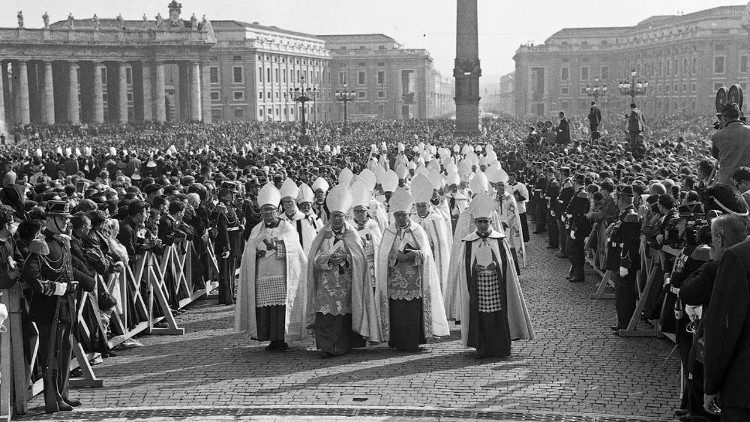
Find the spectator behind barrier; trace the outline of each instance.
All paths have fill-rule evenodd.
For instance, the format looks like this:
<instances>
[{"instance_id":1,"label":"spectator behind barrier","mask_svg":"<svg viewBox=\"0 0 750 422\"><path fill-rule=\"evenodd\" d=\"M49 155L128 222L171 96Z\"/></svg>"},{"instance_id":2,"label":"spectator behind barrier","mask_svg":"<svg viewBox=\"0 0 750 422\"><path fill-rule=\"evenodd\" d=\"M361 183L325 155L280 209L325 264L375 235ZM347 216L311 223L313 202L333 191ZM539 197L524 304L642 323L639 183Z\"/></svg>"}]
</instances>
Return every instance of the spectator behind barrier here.
<instances>
[{"instance_id":1,"label":"spectator behind barrier","mask_svg":"<svg viewBox=\"0 0 750 422\"><path fill-rule=\"evenodd\" d=\"M718 170L716 173L716 179L717 183L726 184L731 184L734 171L741 166L750 166L750 127L740 121L741 110L736 103L729 103L724 105L721 113L722 129L713 135L712 142L711 155L718 160Z\"/></svg>"}]
</instances>

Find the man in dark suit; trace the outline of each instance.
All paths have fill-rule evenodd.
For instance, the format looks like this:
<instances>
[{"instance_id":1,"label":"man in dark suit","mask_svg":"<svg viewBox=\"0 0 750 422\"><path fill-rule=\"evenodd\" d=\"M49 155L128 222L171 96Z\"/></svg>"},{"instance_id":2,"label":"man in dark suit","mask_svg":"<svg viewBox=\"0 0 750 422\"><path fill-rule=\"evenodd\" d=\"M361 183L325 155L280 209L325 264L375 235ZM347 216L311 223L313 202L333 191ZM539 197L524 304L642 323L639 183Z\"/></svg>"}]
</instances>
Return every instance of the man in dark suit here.
<instances>
[{"instance_id":1,"label":"man in dark suit","mask_svg":"<svg viewBox=\"0 0 750 422\"><path fill-rule=\"evenodd\" d=\"M573 195L564 210L565 221L568 237L565 242L567 256L571 264L570 272L566 279L571 282L581 282L585 281L584 265L585 263L585 238L591 230L591 224L585 214L589 212L590 205L587 194L584 188L585 178L584 174L577 174L572 179L572 187Z\"/></svg>"},{"instance_id":2,"label":"man in dark suit","mask_svg":"<svg viewBox=\"0 0 750 422\"><path fill-rule=\"evenodd\" d=\"M631 150L634 150L637 143L638 137L644 129L645 121L643 115L640 110L638 110L635 103L631 103L631 112L628 114L626 116L628 120L627 128L629 140L629 145Z\"/></svg>"},{"instance_id":3,"label":"man in dark suit","mask_svg":"<svg viewBox=\"0 0 750 422\"><path fill-rule=\"evenodd\" d=\"M750 277L750 238L726 250L720 259L715 282L708 309L704 315L705 330L704 385L704 408L711 413L721 413L721 421L750 421L750 390L747 386L750 379ZM721 240L720 225L720 217L712 222L712 238Z\"/></svg>"},{"instance_id":4,"label":"man in dark suit","mask_svg":"<svg viewBox=\"0 0 750 422\"><path fill-rule=\"evenodd\" d=\"M556 130L556 143L564 145L569 144L571 139L570 132L569 122L565 115L564 111L560 111L559 114L560 121Z\"/></svg>"},{"instance_id":5,"label":"man in dark suit","mask_svg":"<svg viewBox=\"0 0 750 422\"><path fill-rule=\"evenodd\" d=\"M597 106L595 101L592 101L590 111L588 115L589 124L591 133L593 138L594 133L597 132L602 119L601 111Z\"/></svg>"}]
</instances>

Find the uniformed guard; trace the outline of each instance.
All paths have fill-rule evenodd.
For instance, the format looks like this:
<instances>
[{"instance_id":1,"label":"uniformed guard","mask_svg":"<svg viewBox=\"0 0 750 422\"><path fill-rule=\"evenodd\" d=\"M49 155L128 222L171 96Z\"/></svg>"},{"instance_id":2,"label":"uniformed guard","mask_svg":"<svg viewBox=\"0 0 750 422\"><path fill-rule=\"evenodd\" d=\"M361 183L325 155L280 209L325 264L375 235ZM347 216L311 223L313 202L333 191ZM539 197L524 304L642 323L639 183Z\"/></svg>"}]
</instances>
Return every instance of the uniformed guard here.
<instances>
[{"instance_id":1,"label":"uniformed guard","mask_svg":"<svg viewBox=\"0 0 750 422\"><path fill-rule=\"evenodd\" d=\"M215 207L216 217L216 240L215 249L219 272L218 300L220 304L230 305L234 303L234 276L237 258L240 253L242 230L234 204L234 195L237 190L236 183L229 181L223 181L219 190L219 204Z\"/></svg>"},{"instance_id":2,"label":"uniformed guard","mask_svg":"<svg viewBox=\"0 0 750 422\"><path fill-rule=\"evenodd\" d=\"M534 220L536 225L535 234L539 234L546 231L547 221L547 206L544 194L547 188L548 180L544 171L543 166L541 163L537 169L536 179L535 177L532 199L534 199L532 207Z\"/></svg>"},{"instance_id":3,"label":"uniformed guard","mask_svg":"<svg viewBox=\"0 0 750 422\"><path fill-rule=\"evenodd\" d=\"M566 244L568 258L571 264L570 274L567 278L570 282L581 282L585 281L584 265L585 263L585 237L591 232L591 222L586 216L590 208L590 204L587 193L585 190L585 178L583 174L577 174L572 180L572 187L574 190L574 194L564 212L566 226L565 226L568 237Z\"/></svg>"},{"instance_id":4,"label":"uniformed guard","mask_svg":"<svg viewBox=\"0 0 750 422\"><path fill-rule=\"evenodd\" d=\"M558 217L556 211L557 198L558 198L560 191L560 185L558 181L555 177L554 168L550 166L546 168L548 181L547 187L543 193L544 205L545 205L544 218L548 218L548 249L555 249L559 248L559 233L560 229L558 223Z\"/></svg>"},{"instance_id":5,"label":"uniformed guard","mask_svg":"<svg viewBox=\"0 0 750 422\"><path fill-rule=\"evenodd\" d=\"M560 251L555 255L559 258L567 258L567 240L569 236L567 225L565 212L569 204L575 193L572 182L570 178L570 168L566 166L560 168L561 180L561 189L555 207L555 213L557 216L558 232Z\"/></svg>"},{"instance_id":6,"label":"uniformed guard","mask_svg":"<svg viewBox=\"0 0 750 422\"><path fill-rule=\"evenodd\" d=\"M614 271L615 301L618 323L609 327L617 333L627 328L635 309L638 295L636 284L636 274L640 266L639 248L640 244L640 225L639 216L633 204L633 191L631 186L626 185L621 187L617 197L617 203L620 213L618 219L613 226L608 241L607 263L609 269Z\"/></svg>"},{"instance_id":7,"label":"uniformed guard","mask_svg":"<svg viewBox=\"0 0 750 422\"><path fill-rule=\"evenodd\" d=\"M76 314L76 290L77 282L73 280L73 269L71 259L70 238L67 234L71 216L67 201L52 200L48 202L46 210L46 227L42 233L42 237L33 240L29 248L30 254L23 266L22 273L23 280L29 285L31 292L29 318L36 323L39 334L38 360L43 365L45 408L46 412L69 411L80 405L80 401L70 398L68 394L71 354L72 350L71 335L77 321ZM94 286L86 284L79 286L86 291L93 291Z\"/></svg>"}]
</instances>

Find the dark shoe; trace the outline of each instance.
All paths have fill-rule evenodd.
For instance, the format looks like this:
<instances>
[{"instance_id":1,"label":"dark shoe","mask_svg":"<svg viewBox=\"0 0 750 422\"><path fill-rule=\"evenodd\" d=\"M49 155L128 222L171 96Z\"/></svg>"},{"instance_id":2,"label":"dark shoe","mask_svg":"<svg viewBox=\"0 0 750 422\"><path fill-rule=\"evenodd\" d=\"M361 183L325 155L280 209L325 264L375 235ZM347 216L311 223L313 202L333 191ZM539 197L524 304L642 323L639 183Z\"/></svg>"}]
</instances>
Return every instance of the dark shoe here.
<instances>
[{"instance_id":1,"label":"dark shoe","mask_svg":"<svg viewBox=\"0 0 750 422\"><path fill-rule=\"evenodd\" d=\"M114 357L118 356L117 353L116 353L112 351L105 351L101 353L101 356L104 358Z\"/></svg>"},{"instance_id":2,"label":"dark shoe","mask_svg":"<svg viewBox=\"0 0 750 422\"><path fill-rule=\"evenodd\" d=\"M690 414L690 411L687 409L683 409L679 408L674 411L674 413L675 417L679 418L684 417Z\"/></svg>"},{"instance_id":3,"label":"dark shoe","mask_svg":"<svg viewBox=\"0 0 750 422\"><path fill-rule=\"evenodd\" d=\"M79 400L67 398L63 398L63 401L67 404L73 407L77 407L81 406L82 403Z\"/></svg>"},{"instance_id":4,"label":"dark shoe","mask_svg":"<svg viewBox=\"0 0 750 422\"><path fill-rule=\"evenodd\" d=\"M284 342L279 342L279 344L277 346L277 351L284 352L288 351L289 349L288 344Z\"/></svg>"},{"instance_id":5,"label":"dark shoe","mask_svg":"<svg viewBox=\"0 0 750 422\"><path fill-rule=\"evenodd\" d=\"M45 413L50 414L52 414L58 412L60 409L58 404L56 403L50 406L46 404L45 405Z\"/></svg>"},{"instance_id":6,"label":"dark shoe","mask_svg":"<svg viewBox=\"0 0 750 422\"><path fill-rule=\"evenodd\" d=\"M63 400L62 399L58 399L58 403L57 404L59 411L72 411L73 409L74 408Z\"/></svg>"},{"instance_id":7,"label":"dark shoe","mask_svg":"<svg viewBox=\"0 0 750 422\"><path fill-rule=\"evenodd\" d=\"M273 351L277 350L277 346L275 341L272 341L270 344L265 347L265 350L268 351Z\"/></svg>"},{"instance_id":8,"label":"dark shoe","mask_svg":"<svg viewBox=\"0 0 750 422\"><path fill-rule=\"evenodd\" d=\"M614 331L618 331L620 330L620 326L616 324L610 326L610 329Z\"/></svg>"},{"instance_id":9,"label":"dark shoe","mask_svg":"<svg viewBox=\"0 0 750 422\"><path fill-rule=\"evenodd\" d=\"M584 279L574 278L572 278L567 280L570 282L573 283L581 283L585 281Z\"/></svg>"}]
</instances>

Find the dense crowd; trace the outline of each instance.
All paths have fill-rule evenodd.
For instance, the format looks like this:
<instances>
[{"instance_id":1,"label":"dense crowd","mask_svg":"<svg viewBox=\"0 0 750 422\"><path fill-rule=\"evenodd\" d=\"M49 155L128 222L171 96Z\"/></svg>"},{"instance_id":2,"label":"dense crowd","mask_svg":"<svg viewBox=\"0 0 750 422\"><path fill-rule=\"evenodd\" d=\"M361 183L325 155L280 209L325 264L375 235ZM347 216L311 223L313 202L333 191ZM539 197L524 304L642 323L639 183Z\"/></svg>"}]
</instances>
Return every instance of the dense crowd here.
<instances>
[{"instance_id":1,"label":"dense crowd","mask_svg":"<svg viewBox=\"0 0 750 422\"><path fill-rule=\"evenodd\" d=\"M17 126L0 152L2 189L0 193L0 288L24 288L42 339L49 339L54 321L61 340L75 329L75 297L81 291L94 291L103 319L117 307L118 298L95 288L94 276L118 272L147 250L159 254L168 246L192 240L200 259L196 283L209 277L207 250L212 244L218 262L219 302L236 305L236 329L269 342L268 350L286 350L286 340L312 332L325 357L346 353L350 348L384 341L398 350L417 351L426 337L446 335L448 319L460 324L465 345L476 348L480 356L509 356L511 340L534 338L518 279L528 258L524 249L531 232L548 234L548 247L572 263L568 281L583 282L585 255L591 250L600 269L612 271L616 297L614 333L629 329L637 300L648 301L643 315L634 317L675 333L687 381L678 416L714 418L720 402L725 420L747 420L750 336L746 314L750 294L742 262L747 262L748 208L742 193L750 198L750 135L735 110L728 106L720 133L706 117L654 120L644 125L639 116L561 116L554 123L484 118L480 135L454 140L452 120L376 121L348 124L312 123L308 130L315 147L298 145L299 126L288 123L156 124L87 126ZM45 388L57 388L60 399L47 404L48 411L68 410L79 403L67 396L67 370ZM107 356L106 338L89 347ZM41 345L39 362L48 362L47 348ZM60 354L70 357L69 345Z\"/></svg>"}]
</instances>

